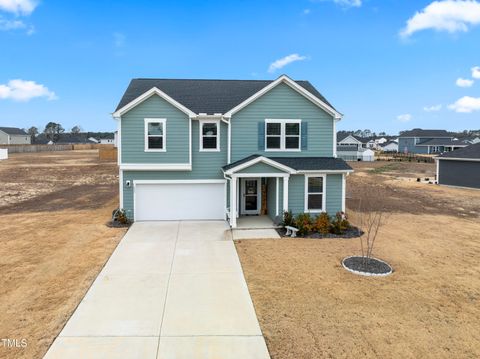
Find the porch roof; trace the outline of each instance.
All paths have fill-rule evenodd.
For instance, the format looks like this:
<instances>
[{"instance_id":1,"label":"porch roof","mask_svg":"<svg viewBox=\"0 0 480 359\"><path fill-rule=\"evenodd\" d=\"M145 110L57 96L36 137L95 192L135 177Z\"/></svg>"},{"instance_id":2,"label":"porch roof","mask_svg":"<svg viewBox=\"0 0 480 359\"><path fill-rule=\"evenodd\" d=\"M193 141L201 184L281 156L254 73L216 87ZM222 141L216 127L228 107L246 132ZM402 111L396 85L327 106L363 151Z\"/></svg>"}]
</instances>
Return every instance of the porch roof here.
<instances>
[{"instance_id":1,"label":"porch roof","mask_svg":"<svg viewBox=\"0 0 480 359\"><path fill-rule=\"evenodd\" d=\"M351 172L354 170L343 160L338 158L328 157L268 157L257 154L252 155L222 167L223 171L232 173L251 166L257 163L262 162L272 165L272 167L283 168L286 173L294 174L298 172L309 172L316 171L320 172L324 171L329 172Z\"/></svg>"}]
</instances>

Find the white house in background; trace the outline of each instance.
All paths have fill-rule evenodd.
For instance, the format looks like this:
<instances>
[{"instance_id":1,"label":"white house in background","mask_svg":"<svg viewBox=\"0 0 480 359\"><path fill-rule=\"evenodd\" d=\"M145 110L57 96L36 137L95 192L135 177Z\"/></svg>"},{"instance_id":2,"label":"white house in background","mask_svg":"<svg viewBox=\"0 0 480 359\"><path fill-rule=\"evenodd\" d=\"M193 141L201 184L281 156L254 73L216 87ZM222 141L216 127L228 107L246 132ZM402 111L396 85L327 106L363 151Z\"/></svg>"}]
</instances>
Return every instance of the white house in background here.
<instances>
[{"instance_id":1,"label":"white house in background","mask_svg":"<svg viewBox=\"0 0 480 359\"><path fill-rule=\"evenodd\" d=\"M115 139L111 138L104 138L100 139L100 144L104 144L113 145L115 144Z\"/></svg>"},{"instance_id":2,"label":"white house in background","mask_svg":"<svg viewBox=\"0 0 480 359\"><path fill-rule=\"evenodd\" d=\"M375 152L371 149L360 147L355 146L337 145L337 158L340 158L346 161L365 161L369 162L375 160Z\"/></svg>"},{"instance_id":3,"label":"white house in background","mask_svg":"<svg viewBox=\"0 0 480 359\"><path fill-rule=\"evenodd\" d=\"M8 159L8 149L4 149L0 148L0 160L3 160Z\"/></svg>"},{"instance_id":4,"label":"white house in background","mask_svg":"<svg viewBox=\"0 0 480 359\"><path fill-rule=\"evenodd\" d=\"M393 140L386 143L382 146L380 147L382 151L387 152L398 152L398 142L397 142Z\"/></svg>"},{"instance_id":5,"label":"white house in background","mask_svg":"<svg viewBox=\"0 0 480 359\"><path fill-rule=\"evenodd\" d=\"M364 144L359 137L353 135L337 134L337 145L340 146L346 146L350 147L355 146L356 148L360 148L364 147Z\"/></svg>"},{"instance_id":6,"label":"white house in background","mask_svg":"<svg viewBox=\"0 0 480 359\"><path fill-rule=\"evenodd\" d=\"M31 137L23 130L19 128L11 127L0 127L0 144L6 145L19 144L31 144Z\"/></svg>"}]
</instances>

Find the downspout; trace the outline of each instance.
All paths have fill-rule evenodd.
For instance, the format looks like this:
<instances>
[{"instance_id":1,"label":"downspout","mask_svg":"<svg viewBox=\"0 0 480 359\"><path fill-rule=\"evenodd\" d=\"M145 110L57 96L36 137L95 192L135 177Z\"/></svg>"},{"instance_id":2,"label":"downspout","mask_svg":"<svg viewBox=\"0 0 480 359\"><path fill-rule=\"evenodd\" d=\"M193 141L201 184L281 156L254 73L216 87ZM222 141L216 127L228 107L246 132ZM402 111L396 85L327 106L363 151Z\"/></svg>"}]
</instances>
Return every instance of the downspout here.
<instances>
[{"instance_id":1,"label":"downspout","mask_svg":"<svg viewBox=\"0 0 480 359\"><path fill-rule=\"evenodd\" d=\"M228 121L223 117L221 118L222 122L226 123L228 126L228 131L227 156L227 164L230 164L231 162L231 129L230 118Z\"/></svg>"}]
</instances>

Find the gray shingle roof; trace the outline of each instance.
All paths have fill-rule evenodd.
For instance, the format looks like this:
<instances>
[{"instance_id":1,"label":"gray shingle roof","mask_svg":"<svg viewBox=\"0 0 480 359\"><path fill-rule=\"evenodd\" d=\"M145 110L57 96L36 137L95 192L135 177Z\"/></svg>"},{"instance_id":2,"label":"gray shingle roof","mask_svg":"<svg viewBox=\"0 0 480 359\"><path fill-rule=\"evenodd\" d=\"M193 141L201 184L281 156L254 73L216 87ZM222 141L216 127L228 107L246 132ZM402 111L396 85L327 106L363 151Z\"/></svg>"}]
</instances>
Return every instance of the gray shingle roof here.
<instances>
[{"instance_id":1,"label":"gray shingle roof","mask_svg":"<svg viewBox=\"0 0 480 359\"><path fill-rule=\"evenodd\" d=\"M416 128L409 131L406 131L399 136L400 137L432 137L430 138L437 137L453 137L445 130L436 130L426 129L428 130Z\"/></svg>"},{"instance_id":2,"label":"gray shingle roof","mask_svg":"<svg viewBox=\"0 0 480 359\"><path fill-rule=\"evenodd\" d=\"M129 85L116 109L118 110L126 105L152 88L156 87L171 97L184 106L197 114L202 113L211 114L220 113L224 114L263 88L270 84L273 80L230 80L186 79L148 79L139 78L131 80ZM333 108L333 106L307 81L294 81L299 85Z\"/></svg>"},{"instance_id":3,"label":"gray shingle roof","mask_svg":"<svg viewBox=\"0 0 480 359\"><path fill-rule=\"evenodd\" d=\"M480 159L480 143L476 143L478 144L473 144L466 147L449 152L444 153L438 157L443 158L455 158L476 159Z\"/></svg>"},{"instance_id":4,"label":"gray shingle roof","mask_svg":"<svg viewBox=\"0 0 480 359\"><path fill-rule=\"evenodd\" d=\"M462 141L457 140L453 140L450 138L435 138L429 140L417 143L417 146L467 146L467 144Z\"/></svg>"},{"instance_id":5,"label":"gray shingle roof","mask_svg":"<svg viewBox=\"0 0 480 359\"><path fill-rule=\"evenodd\" d=\"M338 147L337 145L337 152L356 152L358 151L358 147L356 146L343 145L339 145Z\"/></svg>"},{"instance_id":6,"label":"gray shingle roof","mask_svg":"<svg viewBox=\"0 0 480 359\"><path fill-rule=\"evenodd\" d=\"M10 135L28 135L23 129L12 127L0 127L0 130Z\"/></svg>"},{"instance_id":7,"label":"gray shingle roof","mask_svg":"<svg viewBox=\"0 0 480 359\"><path fill-rule=\"evenodd\" d=\"M298 171L320 171L324 170L343 171L350 171L353 169L343 160L338 158L324 157L266 157L279 163ZM261 156L260 154L255 154L222 167L224 171L226 171L239 165Z\"/></svg>"}]
</instances>

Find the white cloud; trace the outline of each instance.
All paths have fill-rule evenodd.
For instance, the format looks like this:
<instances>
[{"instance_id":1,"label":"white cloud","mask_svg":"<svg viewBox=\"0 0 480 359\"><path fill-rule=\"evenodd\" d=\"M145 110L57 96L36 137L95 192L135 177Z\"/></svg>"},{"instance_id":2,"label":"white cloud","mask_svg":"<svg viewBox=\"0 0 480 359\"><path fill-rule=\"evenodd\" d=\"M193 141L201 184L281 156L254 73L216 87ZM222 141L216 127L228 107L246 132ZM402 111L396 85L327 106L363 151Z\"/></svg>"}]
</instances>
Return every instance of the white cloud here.
<instances>
[{"instance_id":1,"label":"white cloud","mask_svg":"<svg viewBox=\"0 0 480 359\"><path fill-rule=\"evenodd\" d=\"M439 105L426 106L422 109L426 112L436 112L441 110L442 109L442 105L441 104L437 104Z\"/></svg>"},{"instance_id":2,"label":"white cloud","mask_svg":"<svg viewBox=\"0 0 480 359\"><path fill-rule=\"evenodd\" d=\"M311 10L309 9L304 9L303 12L306 16L307 15L311 13Z\"/></svg>"},{"instance_id":3,"label":"white cloud","mask_svg":"<svg viewBox=\"0 0 480 359\"><path fill-rule=\"evenodd\" d=\"M301 56L298 54L294 53L277 60L270 64L269 69L268 67L268 72L272 73L280 69L293 62L306 60L308 58L305 56Z\"/></svg>"},{"instance_id":4,"label":"white cloud","mask_svg":"<svg viewBox=\"0 0 480 359\"><path fill-rule=\"evenodd\" d=\"M397 115L397 120L401 122L407 122L411 121L412 117L412 115L410 114L403 114L398 116Z\"/></svg>"},{"instance_id":5,"label":"white cloud","mask_svg":"<svg viewBox=\"0 0 480 359\"><path fill-rule=\"evenodd\" d=\"M5 19L1 17L0 18L0 31L7 31L20 30L24 29L28 35L32 35L35 31L33 26L27 24L21 20L17 20L17 19L13 20Z\"/></svg>"},{"instance_id":6,"label":"white cloud","mask_svg":"<svg viewBox=\"0 0 480 359\"><path fill-rule=\"evenodd\" d=\"M428 29L433 29L437 31L446 31L452 33L460 31L465 32L469 30L469 26L480 25L480 3L475 0L442 0L433 2L408 20L406 26L399 34L405 38L410 36L416 32Z\"/></svg>"},{"instance_id":7,"label":"white cloud","mask_svg":"<svg viewBox=\"0 0 480 359\"><path fill-rule=\"evenodd\" d=\"M471 67L472 77L475 79L480 79L480 67L478 66L476 66L472 68Z\"/></svg>"},{"instance_id":8,"label":"white cloud","mask_svg":"<svg viewBox=\"0 0 480 359\"><path fill-rule=\"evenodd\" d=\"M464 87L462 88L471 87L473 85L474 81L475 80L460 78L459 77L456 81L456 85L459 87Z\"/></svg>"},{"instance_id":9,"label":"white cloud","mask_svg":"<svg viewBox=\"0 0 480 359\"><path fill-rule=\"evenodd\" d=\"M362 0L311 0L312 2L316 2L333 1L334 3L343 7L360 7L362 4Z\"/></svg>"},{"instance_id":10,"label":"white cloud","mask_svg":"<svg viewBox=\"0 0 480 359\"><path fill-rule=\"evenodd\" d=\"M476 98L468 96L464 96L458 100L453 104L449 106L449 109L453 110L459 113L470 113L474 111L480 111L480 98Z\"/></svg>"},{"instance_id":11,"label":"white cloud","mask_svg":"<svg viewBox=\"0 0 480 359\"><path fill-rule=\"evenodd\" d=\"M38 1L34 0L0 0L0 10L18 15L28 15L32 13L38 5Z\"/></svg>"},{"instance_id":12,"label":"white cloud","mask_svg":"<svg viewBox=\"0 0 480 359\"><path fill-rule=\"evenodd\" d=\"M58 99L54 92L51 91L46 87L33 81L27 81L19 79L14 80L10 80L7 84L0 84L0 99L10 99L16 101L21 101L25 102L37 97L45 97L49 100L53 100Z\"/></svg>"}]
</instances>

